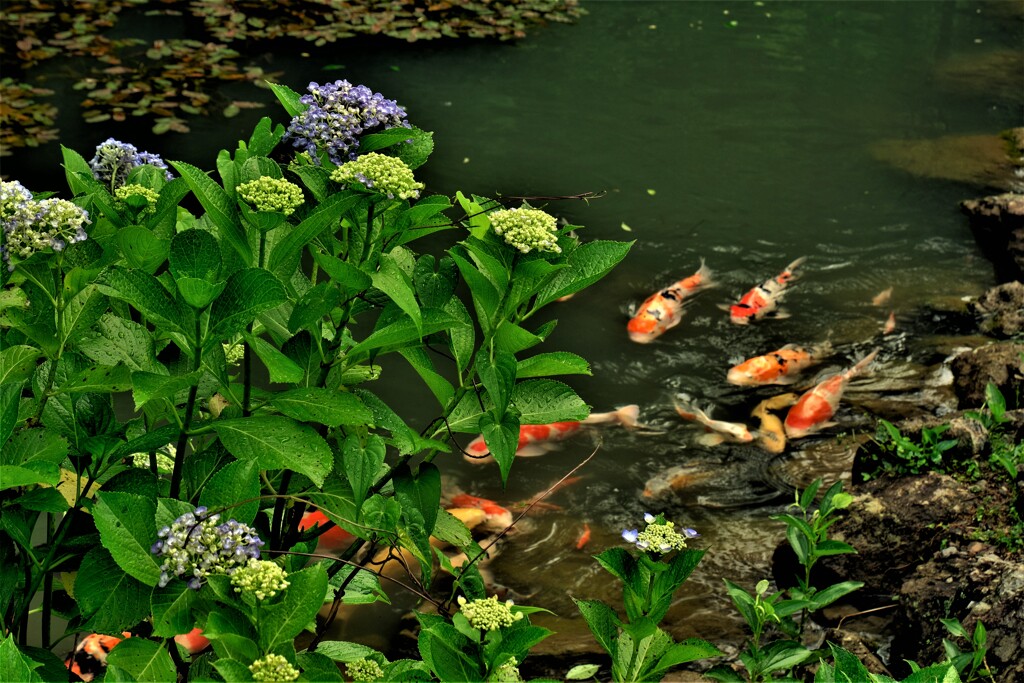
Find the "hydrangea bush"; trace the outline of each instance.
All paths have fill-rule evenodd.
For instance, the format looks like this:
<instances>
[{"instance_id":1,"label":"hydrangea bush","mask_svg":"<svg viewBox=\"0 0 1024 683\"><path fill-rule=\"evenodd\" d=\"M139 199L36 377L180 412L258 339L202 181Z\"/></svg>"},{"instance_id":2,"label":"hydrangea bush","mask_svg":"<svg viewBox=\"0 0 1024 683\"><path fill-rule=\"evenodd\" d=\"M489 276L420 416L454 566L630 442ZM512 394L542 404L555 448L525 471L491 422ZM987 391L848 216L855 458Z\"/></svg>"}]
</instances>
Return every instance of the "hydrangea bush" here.
<instances>
[{"instance_id":1,"label":"hydrangea bush","mask_svg":"<svg viewBox=\"0 0 1024 683\"><path fill-rule=\"evenodd\" d=\"M414 175L432 151L432 135L409 125L404 109L370 89L340 81L299 92L272 85L291 120L286 126L263 118L248 139L217 155L212 173L181 161L164 161L120 140L103 141L91 159L64 147L63 164L70 200L36 194L15 181L0 184L4 267L0 272L0 612L3 622L0 657L16 680L66 680L59 658L84 632L116 635L147 621L152 632L126 639L109 653L107 680L342 680L340 661L357 680L517 680L519 665L548 631L530 623L531 608L490 600L473 561L454 570L455 584L437 593L434 538L476 558L482 554L464 524L441 508L441 470L459 435L483 434L504 480L512 467L520 425L584 419L590 407L557 376L590 373L586 361L570 353L539 350L556 322L534 322L542 308L599 280L627 255L629 243L582 240L540 208L505 205L473 194L430 195ZM370 550L391 547L412 557L410 581L434 606L421 615L420 660L387 661L381 653L324 640L337 604L369 602L383 596ZM409 424L379 396L395 362L410 364L436 402L435 418L424 424ZM337 526L357 539L339 558L316 554L317 537ZM212 648L194 656L174 643L199 627ZM451 236L445 251L418 253L416 240L440 232ZM316 510L330 521L310 529L302 525L303 514ZM529 220L511 219L497 232L489 216L510 213ZM449 658L450 643L460 643L462 654Z\"/></svg>"}]
</instances>

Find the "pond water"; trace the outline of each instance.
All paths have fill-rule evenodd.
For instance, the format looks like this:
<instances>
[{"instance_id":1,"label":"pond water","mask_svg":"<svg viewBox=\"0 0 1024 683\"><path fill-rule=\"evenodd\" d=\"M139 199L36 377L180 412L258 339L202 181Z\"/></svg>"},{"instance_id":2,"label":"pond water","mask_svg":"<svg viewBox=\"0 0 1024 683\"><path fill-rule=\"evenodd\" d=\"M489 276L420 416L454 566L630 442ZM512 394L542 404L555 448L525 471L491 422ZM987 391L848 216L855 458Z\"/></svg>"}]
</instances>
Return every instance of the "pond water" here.
<instances>
[{"instance_id":1,"label":"pond water","mask_svg":"<svg viewBox=\"0 0 1024 683\"><path fill-rule=\"evenodd\" d=\"M419 174L432 192L516 196L605 193L593 201L532 202L583 227L581 239L636 240L628 259L600 284L549 310L560 321L546 347L577 352L592 362L593 376L566 379L598 412L638 403L645 430L610 427L577 437L543 457L518 460L506 491L494 467L476 467L455 458L442 464L463 490L511 504L544 490L601 447L578 473L583 478L547 499L561 508L531 514L490 567L498 581L558 614L535 619L561 633L543 649L570 650L590 639L568 597L615 599L615 589L589 556L620 541L620 529L641 524L642 511L661 512L703 533L696 545L711 549L668 618L675 633L738 644L743 638L720 579L726 577L749 588L769 573L768 560L783 528L768 518L792 500L792 487L820 476L836 478L849 462L769 453L751 446L701 447L694 425L680 421L671 404L678 391L714 406L713 417L751 423L750 408L781 389L747 390L724 383L728 366L787 344L831 342L836 352L822 370L844 368L880 343L881 323L894 310L898 331L885 339L874 377L942 359L936 340L956 331L945 312L994 284L991 266L979 254L956 202L984 191L968 183L917 177L878 160L878 145L952 135L990 135L1021 123L1020 90L997 87L1005 73L977 82L947 77L952 65L1022 48L1021 2L590 2L580 23L539 28L518 45L477 42L406 44L360 40L259 55L260 66L294 89L342 77L366 85L405 105L414 124L435 133L436 152ZM62 142L86 155L110 134L145 149L211 169L216 149L232 145L262 114L285 120L273 106L226 121L218 117L193 122L192 136L147 139L78 123L73 112L61 115ZM719 285L694 299L682 323L648 346L630 342L625 330L630 308L652 292L696 270L704 258ZM800 256L802 277L785 299L792 317L736 327L720 309ZM50 145L3 160L3 172L38 190L59 188L57 148ZM415 425L434 417L427 392L409 391L411 371L392 362L384 371L396 381L380 392ZM693 476L670 499L652 503L641 496L648 480L674 467L692 468ZM874 431L856 402L857 385L837 417L842 426L816 441L827 444L839 433ZM234 89L233 97L271 102L267 92ZM584 552L575 547L584 522L593 534ZM872 297L892 286L887 307L872 306ZM364 637L365 622L355 620L344 636Z\"/></svg>"}]
</instances>

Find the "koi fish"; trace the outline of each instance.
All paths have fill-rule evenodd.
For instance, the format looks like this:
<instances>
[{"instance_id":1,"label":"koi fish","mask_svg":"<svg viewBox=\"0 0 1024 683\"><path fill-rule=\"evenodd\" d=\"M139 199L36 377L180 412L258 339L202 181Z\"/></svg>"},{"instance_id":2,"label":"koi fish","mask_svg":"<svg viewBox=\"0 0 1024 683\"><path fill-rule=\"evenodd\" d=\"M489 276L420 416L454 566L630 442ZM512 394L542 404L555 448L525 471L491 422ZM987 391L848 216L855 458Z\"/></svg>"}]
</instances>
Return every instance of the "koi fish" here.
<instances>
[{"instance_id":1,"label":"koi fish","mask_svg":"<svg viewBox=\"0 0 1024 683\"><path fill-rule=\"evenodd\" d=\"M798 373L811 366L818 363L831 352L831 345L827 342L817 347L809 348L788 344L782 348L764 355L751 358L729 369L726 380L732 384L741 386L778 385L790 384L796 381Z\"/></svg>"},{"instance_id":2,"label":"koi fish","mask_svg":"<svg viewBox=\"0 0 1024 683\"><path fill-rule=\"evenodd\" d=\"M699 438L697 442L707 446L714 446L724 442L741 443L749 443L755 438L744 424L711 419L706 412L694 406L676 402L675 407L678 414L684 419L697 422L704 426L708 433Z\"/></svg>"},{"instance_id":3,"label":"koi fish","mask_svg":"<svg viewBox=\"0 0 1024 683\"><path fill-rule=\"evenodd\" d=\"M69 671L85 682L89 683L99 674L103 673L106 668L107 656L112 649L125 638L131 637L131 632L123 631L123 638L95 633L89 634L79 642L74 651L70 653L66 659L65 664Z\"/></svg>"},{"instance_id":4,"label":"koi fish","mask_svg":"<svg viewBox=\"0 0 1024 683\"><path fill-rule=\"evenodd\" d=\"M483 522L483 529L490 531L501 531L511 526L513 522L511 511L499 505L495 501L466 494L459 494L451 497L451 504L459 508L473 508L481 510L486 516Z\"/></svg>"},{"instance_id":5,"label":"koi fish","mask_svg":"<svg viewBox=\"0 0 1024 683\"><path fill-rule=\"evenodd\" d=\"M779 454L785 450L786 442L786 437L782 420L768 411L791 406L797 401L798 397L796 393L786 393L765 400L759 403L752 412L751 416L760 419L757 441L759 446L772 453Z\"/></svg>"},{"instance_id":6,"label":"koi fish","mask_svg":"<svg viewBox=\"0 0 1024 683\"><path fill-rule=\"evenodd\" d=\"M581 532L577 539L575 546L576 550L581 550L588 544L591 539L591 530L588 524L584 522Z\"/></svg>"},{"instance_id":7,"label":"koi fish","mask_svg":"<svg viewBox=\"0 0 1024 683\"><path fill-rule=\"evenodd\" d=\"M882 306L886 304L890 299L892 294L893 288L889 287L878 294L872 298L872 304L875 306Z\"/></svg>"},{"instance_id":8,"label":"koi fish","mask_svg":"<svg viewBox=\"0 0 1024 683\"><path fill-rule=\"evenodd\" d=\"M184 648L191 654L196 654L206 649L210 644L210 640L201 634L204 632L199 628L193 628L188 634L179 634L173 637L176 643Z\"/></svg>"},{"instance_id":9,"label":"koi fish","mask_svg":"<svg viewBox=\"0 0 1024 683\"><path fill-rule=\"evenodd\" d=\"M864 358L849 369L825 379L803 394L788 412L784 424L786 434L789 439L801 438L815 431L837 424L829 421L835 413L847 385L852 378L864 371L877 355L880 350L876 348Z\"/></svg>"},{"instance_id":10,"label":"koi fish","mask_svg":"<svg viewBox=\"0 0 1024 683\"><path fill-rule=\"evenodd\" d=\"M351 545L355 537L350 533L338 525L333 526L318 536L316 550L321 553L338 555ZM326 526L330 520L322 511L316 509L305 512L299 524L299 529L304 531L317 525Z\"/></svg>"},{"instance_id":11,"label":"koi fish","mask_svg":"<svg viewBox=\"0 0 1024 683\"><path fill-rule=\"evenodd\" d=\"M886 335L890 334L895 331L896 325L895 312L891 311L889 316L883 326L882 330L882 334Z\"/></svg>"},{"instance_id":12,"label":"koi fish","mask_svg":"<svg viewBox=\"0 0 1024 683\"><path fill-rule=\"evenodd\" d=\"M650 479L646 483L642 496L647 499L653 499L660 498L669 494L687 489L711 479L716 475L707 468L703 469L692 465L676 466Z\"/></svg>"},{"instance_id":13,"label":"koi fish","mask_svg":"<svg viewBox=\"0 0 1024 683\"><path fill-rule=\"evenodd\" d=\"M653 294L644 301L626 326L631 340L638 343L649 343L671 328L679 324L682 318L682 308L686 299L701 290L713 286L712 274L701 258L701 265L695 273Z\"/></svg>"},{"instance_id":14,"label":"koi fish","mask_svg":"<svg viewBox=\"0 0 1024 683\"><path fill-rule=\"evenodd\" d=\"M777 308L783 297L789 284L795 280L794 270L805 261L805 257L801 257L790 264L778 275L753 288L742 297L738 303L729 307L730 319L734 324L745 324L769 316L780 318L789 316L784 310Z\"/></svg>"},{"instance_id":15,"label":"koi fish","mask_svg":"<svg viewBox=\"0 0 1024 683\"><path fill-rule=\"evenodd\" d=\"M541 455L553 449L553 442L564 440L581 429L582 425L601 424L621 424L626 427L638 427L639 406L631 404L611 412L593 413L584 420L559 422L543 425L521 425L516 455L524 457L532 457ZM482 435L477 437L465 447L464 459L476 465L494 461Z\"/></svg>"}]
</instances>

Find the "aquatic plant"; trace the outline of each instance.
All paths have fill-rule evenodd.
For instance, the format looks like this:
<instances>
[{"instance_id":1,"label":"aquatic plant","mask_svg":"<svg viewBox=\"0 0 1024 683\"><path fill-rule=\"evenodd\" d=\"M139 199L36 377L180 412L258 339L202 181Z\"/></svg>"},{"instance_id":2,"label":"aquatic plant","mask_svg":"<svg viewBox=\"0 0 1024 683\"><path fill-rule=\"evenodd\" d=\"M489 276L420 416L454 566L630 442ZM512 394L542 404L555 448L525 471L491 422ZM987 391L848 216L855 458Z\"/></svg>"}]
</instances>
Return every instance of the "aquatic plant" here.
<instances>
[{"instance_id":1,"label":"aquatic plant","mask_svg":"<svg viewBox=\"0 0 1024 683\"><path fill-rule=\"evenodd\" d=\"M39 99L52 95L54 91L18 82L9 77L0 78L0 156L10 156L14 147L35 147L57 139L59 131L54 126L57 114L57 106Z\"/></svg>"}]
</instances>

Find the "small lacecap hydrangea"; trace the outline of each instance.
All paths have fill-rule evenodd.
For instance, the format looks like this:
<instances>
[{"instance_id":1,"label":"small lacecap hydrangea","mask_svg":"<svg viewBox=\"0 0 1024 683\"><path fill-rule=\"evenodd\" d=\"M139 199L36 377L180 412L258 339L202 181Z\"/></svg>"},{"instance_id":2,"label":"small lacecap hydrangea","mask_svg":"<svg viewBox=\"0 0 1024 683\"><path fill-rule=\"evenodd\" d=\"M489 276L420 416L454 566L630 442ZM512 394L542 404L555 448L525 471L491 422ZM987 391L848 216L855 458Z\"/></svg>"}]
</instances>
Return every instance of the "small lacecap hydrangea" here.
<instances>
[{"instance_id":1,"label":"small lacecap hydrangea","mask_svg":"<svg viewBox=\"0 0 1024 683\"><path fill-rule=\"evenodd\" d=\"M621 535L628 542L636 545L638 549L662 554L686 548L686 540L698 537L698 532L691 528L685 528L680 532L676 530L673 522L665 520L663 515L655 516L645 512L644 517L647 526L642 532L636 529L624 530Z\"/></svg>"},{"instance_id":2,"label":"small lacecap hydrangea","mask_svg":"<svg viewBox=\"0 0 1024 683\"><path fill-rule=\"evenodd\" d=\"M200 506L192 513L185 513L168 526L158 530L159 539L151 548L151 552L164 558L159 583L160 587L165 587L173 575L187 581L190 588L196 590L200 588L205 577L214 574L232 574L240 568L248 564L250 559L258 559L263 541L252 527L232 520L219 524L219 514L209 515L207 508Z\"/></svg>"},{"instance_id":3,"label":"small lacecap hydrangea","mask_svg":"<svg viewBox=\"0 0 1024 683\"><path fill-rule=\"evenodd\" d=\"M412 171L402 160L388 155L371 152L358 157L352 161L343 164L331 173L330 179L347 187L357 183L368 190L385 195L389 198L397 197L404 200L412 198L418 198L424 185L416 181Z\"/></svg>"},{"instance_id":4,"label":"small lacecap hydrangea","mask_svg":"<svg viewBox=\"0 0 1024 683\"><path fill-rule=\"evenodd\" d=\"M349 677L355 682L370 682L382 680L384 676L384 672L379 663L371 659L362 659L346 663L346 670Z\"/></svg>"},{"instance_id":5,"label":"small lacecap hydrangea","mask_svg":"<svg viewBox=\"0 0 1024 683\"><path fill-rule=\"evenodd\" d=\"M31 193L17 181L0 182L0 227L4 233L0 253L9 270L15 269L12 257L24 260L36 252L51 249L58 252L64 250L68 244L85 241L88 237L84 226L91 224L86 210L67 200L52 198L37 201L33 199Z\"/></svg>"},{"instance_id":6,"label":"small lacecap hydrangea","mask_svg":"<svg viewBox=\"0 0 1024 683\"><path fill-rule=\"evenodd\" d=\"M362 85L354 86L346 80L338 80L331 84L308 83L307 93L299 99L307 108L292 119L284 137L290 139L295 147L308 153L312 159L318 160L318 147L326 152L331 162L338 165L356 157L360 136L399 126L409 128L405 110L396 103Z\"/></svg>"},{"instance_id":7,"label":"small lacecap hydrangea","mask_svg":"<svg viewBox=\"0 0 1024 683\"><path fill-rule=\"evenodd\" d=\"M237 189L239 196L258 211L263 212L277 212L289 217L297 207L301 206L304 200L301 189L295 184L284 179L267 176L262 176L257 179L239 185Z\"/></svg>"},{"instance_id":8,"label":"small lacecap hydrangea","mask_svg":"<svg viewBox=\"0 0 1024 683\"><path fill-rule=\"evenodd\" d=\"M232 572L230 579L236 593L249 593L255 596L257 600L261 601L269 597L273 597L280 591L284 590L290 585L287 579L287 572L274 562L265 560L249 559L248 563Z\"/></svg>"},{"instance_id":9,"label":"small lacecap hydrangea","mask_svg":"<svg viewBox=\"0 0 1024 683\"><path fill-rule=\"evenodd\" d=\"M259 682L288 682L297 680L300 673L284 656L276 654L268 654L255 661L248 667L252 675L253 680Z\"/></svg>"},{"instance_id":10,"label":"small lacecap hydrangea","mask_svg":"<svg viewBox=\"0 0 1024 683\"><path fill-rule=\"evenodd\" d=\"M518 661L513 656L494 670L489 678L489 681L500 683L518 683L524 680L521 675L518 668Z\"/></svg>"},{"instance_id":11,"label":"small lacecap hydrangea","mask_svg":"<svg viewBox=\"0 0 1024 683\"><path fill-rule=\"evenodd\" d=\"M489 631L512 625L516 621L520 620L523 616L522 612L513 613L511 608L514 604L512 600L508 600L503 603L498 601L497 595L489 598L468 601L460 595L457 600L463 615L473 628Z\"/></svg>"},{"instance_id":12,"label":"small lacecap hydrangea","mask_svg":"<svg viewBox=\"0 0 1024 683\"><path fill-rule=\"evenodd\" d=\"M487 215L495 234L502 237L506 243L523 253L527 253L533 250L561 253L561 249L557 243L557 222L555 218L542 210L524 207L521 208L498 210Z\"/></svg>"},{"instance_id":13,"label":"small lacecap hydrangea","mask_svg":"<svg viewBox=\"0 0 1024 683\"><path fill-rule=\"evenodd\" d=\"M137 197L141 198L146 204L139 215L143 216L155 213L155 209L159 196L158 192L150 188L137 184L131 183L117 188L114 192L115 198L123 202L128 202L130 198Z\"/></svg>"},{"instance_id":14,"label":"small lacecap hydrangea","mask_svg":"<svg viewBox=\"0 0 1024 683\"><path fill-rule=\"evenodd\" d=\"M147 152L139 152L135 146L109 137L106 141L97 146L93 159L89 163L94 177L115 189L125 184L129 173L133 168L144 165L152 165L165 171L165 176L168 181L174 178L163 159L158 155Z\"/></svg>"}]
</instances>

